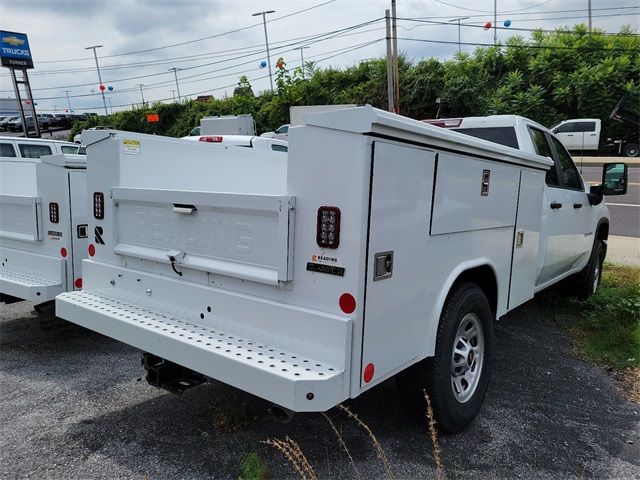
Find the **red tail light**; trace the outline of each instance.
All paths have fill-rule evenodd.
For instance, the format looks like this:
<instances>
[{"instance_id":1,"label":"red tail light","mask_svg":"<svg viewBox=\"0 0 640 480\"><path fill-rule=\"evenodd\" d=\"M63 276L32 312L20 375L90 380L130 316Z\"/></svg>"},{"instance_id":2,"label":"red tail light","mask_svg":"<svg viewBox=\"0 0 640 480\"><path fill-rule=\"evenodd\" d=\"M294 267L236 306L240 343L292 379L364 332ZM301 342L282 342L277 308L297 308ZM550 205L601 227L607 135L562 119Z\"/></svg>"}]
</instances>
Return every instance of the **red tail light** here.
<instances>
[{"instance_id":1,"label":"red tail light","mask_svg":"<svg viewBox=\"0 0 640 480\"><path fill-rule=\"evenodd\" d=\"M59 208L58 203L52 202L50 203L49 204L49 208L50 222L55 224L59 223Z\"/></svg>"},{"instance_id":2,"label":"red tail light","mask_svg":"<svg viewBox=\"0 0 640 480\"><path fill-rule=\"evenodd\" d=\"M93 197L93 214L95 218L100 220L104 218L104 194L101 192L94 192Z\"/></svg>"},{"instance_id":3,"label":"red tail light","mask_svg":"<svg viewBox=\"0 0 640 480\"><path fill-rule=\"evenodd\" d=\"M318 209L317 218L317 234L316 239L317 243L320 247L333 249L338 248L340 237L340 209L336 207L326 206L322 206Z\"/></svg>"},{"instance_id":4,"label":"red tail light","mask_svg":"<svg viewBox=\"0 0 640 480\"><path fill-rule=\"evenodd\" d=\"M217 143L218 143L222 142L223 138L222 136L201 136L199 139L200 142Z\"/></svg>"}]
</instances>

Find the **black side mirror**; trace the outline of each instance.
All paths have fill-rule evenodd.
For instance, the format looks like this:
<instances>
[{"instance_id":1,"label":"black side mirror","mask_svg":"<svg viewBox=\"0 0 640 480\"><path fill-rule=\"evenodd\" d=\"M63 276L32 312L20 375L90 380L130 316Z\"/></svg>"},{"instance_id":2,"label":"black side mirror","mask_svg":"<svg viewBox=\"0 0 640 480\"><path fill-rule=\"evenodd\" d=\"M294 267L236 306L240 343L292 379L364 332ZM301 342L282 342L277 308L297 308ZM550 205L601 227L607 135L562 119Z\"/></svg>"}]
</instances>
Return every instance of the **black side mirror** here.
<instances>
[{"instance_id":1,"label":"black side mirror","mask_svg":"<svg viewBox=\"0 0 640 480\"><path fill-rule=\"evenodd\" d=\"M602 189L602 194L607 196L620 195L624 195L627 193L628 183L628 168L626 164L622 163L607 163L603 166Z\"/></svg>"},{"instance_id":2,"label":"black side mirror","mask_svg":"<svg viewBox=\"0 0 640 480\"><path fill-rule=\"evenodd\" d=\"M551 131L555 134L556 132L557 134L559 129L557 128L555 128Z\"/></svg>"}]
</instances>

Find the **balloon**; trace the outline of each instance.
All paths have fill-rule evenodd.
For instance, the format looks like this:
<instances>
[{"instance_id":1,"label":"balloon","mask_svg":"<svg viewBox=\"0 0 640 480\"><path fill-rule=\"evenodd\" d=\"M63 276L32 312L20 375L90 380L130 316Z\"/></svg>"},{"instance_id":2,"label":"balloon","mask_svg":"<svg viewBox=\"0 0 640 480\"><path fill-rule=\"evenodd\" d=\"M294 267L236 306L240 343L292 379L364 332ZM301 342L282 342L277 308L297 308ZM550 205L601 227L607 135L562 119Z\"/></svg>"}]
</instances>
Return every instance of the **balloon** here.
<instances>
[{"instance_id":1,"label":"balloon","mask_svg":"<svg viewBox=\"0 0 640 480\"><path fill-rule=\"evenodd\" d=\"M262 68L265 68L267 66L267 62L264 60L262 60L259 65L261 69Z\"/></svg>"},{"instance_id":2,"label":"balloon","mask_svg":"<svg viewBox=\"0 0 640 480\"><path fill-rule=\"evenodd\" d=\"M509 27L511 26L511 20L508 19L504 21L504 26L508 28Z\"/></svg>"},{"instance_id":3,"label":"balloon","mask_svg":"<svg viewBox=\"0 0 640 480\"><path fill-rule=\"evenodd\" d=\"M104 86L106 85L101 85L103 84L99 85L99 89L102 91L104 91L106 87Z\"/></svg>"},{"instance_id":4,"label":"balloon","mask_svg":"<svg viewBox=\"0 0 640 480\"><path fill-rule=\"evenodd\" d=\"M114 87L110 85L107 87L109 91L113 91Z\"/></svg>"},{"instance_id":5,"label":"balloon","mask_svg":"<svg viewBox=\"0 0 640 480\"><path fill-rule=\"evenodd\" d=\"M488 30L492 28L492 22L486 22L483 28L485 29L483 30Z\"/></svg>"}]
</instances>

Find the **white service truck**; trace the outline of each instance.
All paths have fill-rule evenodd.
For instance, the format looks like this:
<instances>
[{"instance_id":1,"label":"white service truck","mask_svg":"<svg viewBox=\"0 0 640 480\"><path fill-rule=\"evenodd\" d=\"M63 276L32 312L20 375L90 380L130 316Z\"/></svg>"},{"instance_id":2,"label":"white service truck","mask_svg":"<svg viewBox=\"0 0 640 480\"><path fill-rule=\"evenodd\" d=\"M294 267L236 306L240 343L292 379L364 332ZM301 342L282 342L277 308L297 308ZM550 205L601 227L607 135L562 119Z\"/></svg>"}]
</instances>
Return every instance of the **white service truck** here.
<instances>
[{"instance_id":1,"label":"white service truck","mask_svg":"<svg viewBox=\"0 0 640 480\"><path fill-rule=\"evenodd\" d=\"M217 116L201 118L200 122L200 129L198 135L246 135L255 136L256 133L255 122L251 114L242 114L240 115Z\"/></svg>"},{"instance_id":2,"label":"white service truck","mask_svg":"<svg viewBox=\"0 0 640 480\"><path fill-rule=\"evenodd\" d=\"M207 144L115 131L88 132L88 191L93 203L89 229L101 228L103 243L90 242L90 257L83 262L84 290L64 293L55 298L58 316L141 349L149 383L177 393L212 378L242 389L295 412L324 411L395 376L409 403L420 402L417 411L423 412L423 388L430 393L438 425L443 431L458 432L471 422L481 407L488 386L494 350L493 321L533 297L535 293L573 274L592 291L599 277L609 220L601 194L622 194L626 171L622 170L617 188L602 187L598 192L546 185L550 170L558 173L563 157L537 155L467 136L367 106L306 116L306 124L290 129L288 156L235 147L212 159Z\"/></svg>"},{"instance_id":3,"label":"white service truck","mask_svg":"<svg viewBox=\"0 0 640 480\"><path fill-rule=\"evenodd\" d=\"M0 300L8 304L25 299L37 303L36 310L42 312L52 306L55 296L63 292L82 288L81 260L86 256L88 242L86 178L86 159L85 155L55 154L38 158L0 157Z\"/></svg>"}]
</instances>

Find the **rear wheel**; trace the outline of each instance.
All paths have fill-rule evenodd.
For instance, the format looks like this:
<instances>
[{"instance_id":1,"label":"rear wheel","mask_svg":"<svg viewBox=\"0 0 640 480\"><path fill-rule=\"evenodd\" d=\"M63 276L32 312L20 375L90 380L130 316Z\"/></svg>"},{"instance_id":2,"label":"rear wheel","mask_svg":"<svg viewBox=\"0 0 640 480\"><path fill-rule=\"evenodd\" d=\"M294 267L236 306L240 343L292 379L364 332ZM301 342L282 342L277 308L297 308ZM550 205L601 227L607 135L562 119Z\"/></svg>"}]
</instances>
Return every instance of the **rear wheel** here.
<instances>
[{"instance_id":1,"label":"rear wheel","mask_svg":"<svg viewBox=\"0 0 640 480\"><path fill-rule=\"evenodd\" d=\"M623 155L627 157L637 157L639 154L640 148L638 144L636 143L627 143L623 148Z\"/></svg>"},{"instance_id":2,"label":"rear wheel","mask_svg":"<svg viewBox=\"0 0 640 480\"><path fill-rule=\"evenodd\" d=\"M429 394L434 410L436 424L441 431L453 433L461 431L472 422L481 408L489 383L493 353L493 318L488 301L483 291L476 284L464 283L457 286L450 294L445 303L437 334L435 355L416 364L402 372L398 375L397 382L411 410L423 419L426 405L423 390Z\"/></svg>"}]
</instances>

